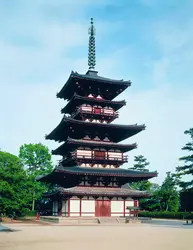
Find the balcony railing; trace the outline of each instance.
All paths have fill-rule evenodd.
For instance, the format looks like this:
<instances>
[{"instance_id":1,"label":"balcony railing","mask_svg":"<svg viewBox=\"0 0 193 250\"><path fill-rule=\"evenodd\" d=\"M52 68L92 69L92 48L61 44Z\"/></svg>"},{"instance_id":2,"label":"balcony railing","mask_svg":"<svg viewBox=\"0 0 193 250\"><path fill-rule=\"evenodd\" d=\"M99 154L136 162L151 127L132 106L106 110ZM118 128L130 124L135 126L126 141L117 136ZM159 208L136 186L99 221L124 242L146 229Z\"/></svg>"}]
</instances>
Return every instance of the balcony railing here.
<instances>
[{"instance_id":1,"label":"balcony railing","mask_svg":"<svg viewBox=\"0 0 193 250\"><path fill-rule=\"evenodd\" d=\"M78 154L75 152L73 153L72 154L72 158L75 159L84 159L86 161L90 160L99 161L106 161L123 162L128 162L128 156L117 156L119 157L107 155L103 156L93 155L95 154L89 155L88 155L81 153L83 154Z\"/></svg>"},{"instance_id":2,"label":"balcony railing","mask_svg":"<svg viewBox=\"0 0 193 250\"><path fill-rule=\"evenodd\" d=\"M118 112L110 109L96 108L93 107L89 108L84 107L80 107L73 113L72 114L72 118L76 116L79 113L92 114L97 115L108 116L108 117L110 116L114 118L118 118L119 114Z\"/></svg>"}]
</instances>

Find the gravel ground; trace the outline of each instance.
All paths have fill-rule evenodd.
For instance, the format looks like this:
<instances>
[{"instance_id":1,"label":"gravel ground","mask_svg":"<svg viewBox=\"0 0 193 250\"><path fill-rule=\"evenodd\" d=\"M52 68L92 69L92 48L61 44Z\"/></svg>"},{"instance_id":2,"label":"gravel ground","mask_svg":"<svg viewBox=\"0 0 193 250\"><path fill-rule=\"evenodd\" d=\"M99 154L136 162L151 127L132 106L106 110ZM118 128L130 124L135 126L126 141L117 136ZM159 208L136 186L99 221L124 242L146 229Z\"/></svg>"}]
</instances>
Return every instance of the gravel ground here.
<instances>
[{"instance_id":1,"label":"gravel ground","mask_svg":"<svg viewBox=\"0 0 193 250\"><path fill-rule=\"evenodd\" d=\"M116 226L112 225L74 226L53 226L49 225L45 226L35 225L22 225L10 224L8 225L14 232L4 232L0 233L0 250L7 250L58 250L98 250L109 249L111 250L123 248L123 250L131 249L136 250L193 250L193 229L165 227L154 226L146 224L134 225L118 225Z\"/></svg>"}]
</instances>

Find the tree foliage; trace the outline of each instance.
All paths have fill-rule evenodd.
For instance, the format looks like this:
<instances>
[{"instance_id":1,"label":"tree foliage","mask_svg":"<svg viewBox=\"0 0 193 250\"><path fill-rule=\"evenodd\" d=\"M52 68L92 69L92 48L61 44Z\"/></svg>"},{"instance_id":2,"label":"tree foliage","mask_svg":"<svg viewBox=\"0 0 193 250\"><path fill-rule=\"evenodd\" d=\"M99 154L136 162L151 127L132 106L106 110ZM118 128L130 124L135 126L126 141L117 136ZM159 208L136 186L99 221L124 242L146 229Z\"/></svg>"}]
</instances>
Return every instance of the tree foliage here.
<instances>
[{"instance_id":1,"label":"tree foliage","mask_svg":"<svg viewBox=\"0 0 193 250\"><path fill-rule=\"evenodd\" d=\"M144 200L146 201L143 204L143 209L149 211L160 211L160 206L159 191L161 187L160 188L159 184L155 183L151 183L151 186L149 191L150 195L150 197Z\"/></svg>"},{"instance_id":2,"label":"tree foliage","mask_svg":"<svg viewBox=\"0 0 193 250\"><path fill-rule=\"evenodd\" d=\"M175 175L170 172L166 172L166 177L160 189L155 192L154 195L157 199L159 202L160 206L160 210L163 211L177 212L179 208L179 194L177 190L178 179Z\"/></svg>"},{"instance_id":3,"label":"tree foliage","mask_svg":"<svg viewBox=\"0 0 193 250\"><path fill-rule=\"evenodd\" d=\"M29 201L28 190L28 179L27 175L19 158L16 156L12 154L5 152L0 152L0 205L1 211L9 215L14 213L17 215L21 215L22 211L23 213L25 209L27 209Z\"/></svg>"},{"instance_id":4,"label":"tree foliage","mask_svg":"<svg viewBox=\"0 0 193 250\"><path fill-rule=\"evenodd\" d=\"M150 163L147 160L143 155L139 155L134 157L134 165L129 169L143 172L147 172L149 171L147 167ZM137 190L144 191L150 191L151 187L152 187L152 183L148 181L140 181L138 182L134 182L130 184L131 187ZM148 205L149 199L141 199L140 202L140 206L142 209L146 209Z\"/></svg>"},{"instance_id":5,"label":"tree foliage","mask_svg":"<svg viewBox=\"0 0 193 250\"><path fill-rule=\"evenodd\" d=\"M143 155L138 155L140 156L135 156L134 159L134 163L133 167L132 167L129 169L137 170L145 172L149 171L149 169L147 168L149 165L150 164L147 160Z\"/></svg>"},{"instance_id":6,"label":"tree foliage","mask_svg":"<svg viewBox=\"0 0 193 250\"><path fill-rule=\"evenodd\" d=\"M23 163L27 169L28 173L34 175L39 175L49 173L52 169L53 168L51 159L51 155L48 148L44 145L40 143L36 144L25 144L21 146L19 152L19 156Z\"/></svg>"},{"instance_id":7,"label":"tree foliage","mask_svg":"<svg viewBox=\"0 0 193 250\"><path fill-rule=\"evenodd\" d=\"M140 207L145 210L154 211L169 211L174 212L178 211L179 207L179 195L177 189L176 189L179 178L169 172L168 172L164 181L160 187L157 183L152 183L148 181L143 181L131 184L132 187L138 190L144 191L148 191L149 192L151 196L149 198L143 199L140 200ZM130 169L147 172L148 171L147 166L149 166L149 162L147 160L144 156L140 155L141 156L136 156L134 160L134 166Z\"/></svg>"},{"instance_id":8,"label":"tree foliage","mask_svg":"<svg viewBox=\"0 0 193 250\"><path fill-rule=\"evenodd\" d=\"M31 200L32 204L32 210L36 209L35 208L35 201L39 200L42 196L43 193L48 190L48 185L45 184L40 182L36 182L35 180L37 176L49 173L53 168L51 158L51 154L49 153L49 149L45 146L43 144L39 143L40 144L25 144L21 146L19 152L19 156L25 167L28 175L29 180L29 184L28 188L29 192L29 196Z\"/></svg>"},{"instance_id":9,"label":"tree foliage","mask_svg":"<svg viewBox=\"0 0 193 250\"><path fill-rule=\"evenodd\" d=\"M134 159L134 163L133 167L132 167L128 169L135 170L145 172L150 171L147 169L147 165L148 167L150 163L147 160L143 155L138 155L140 156L135 156ZM131 186L135 189L142 191L149 191L151 189L152 183L148 181L139 181L141 182L136 182L131 184Z\"/></svg>"},{"instance_id":10,"label":"tree foliage","mask_svg":"<svg viewBox=\"0 0 193 250\"><path fill-rule=\"evenodd\" d=\"M193 151L193 128L190 129L185 131L184 134L189 135L190 137L190 142L186 143L182 150L185 151L189 152L189 154L185 156L180 158L179 160L182 162L184 162L184 165L182 166L177 167L177 169L176 169L179 176L184 177L188 177L191 179L188 181L180 181L179 185L183 190L187 190L193 188Z\"/></svg>"}]
</instances>

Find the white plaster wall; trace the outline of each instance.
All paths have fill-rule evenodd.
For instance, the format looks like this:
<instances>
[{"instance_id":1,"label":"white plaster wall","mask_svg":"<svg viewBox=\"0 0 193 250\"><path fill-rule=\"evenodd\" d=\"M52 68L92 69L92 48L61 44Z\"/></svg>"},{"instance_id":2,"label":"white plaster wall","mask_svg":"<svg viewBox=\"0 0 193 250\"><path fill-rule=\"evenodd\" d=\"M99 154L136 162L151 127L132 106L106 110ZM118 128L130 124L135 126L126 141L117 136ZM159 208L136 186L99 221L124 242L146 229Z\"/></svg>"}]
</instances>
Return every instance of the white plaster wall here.
<instances>
[{"instance_id":1,"label":"white plaster wall","mask_svg":"<svg viewBox=\"0 0 193 250\"><path fill-rule=\"evenodd\" d=\"M82 216L94 216L95 214L95 200L82 200ZM88 214L86 213L89 212ZM92 215L91 213L92 211Z\"/></svg>"},{"instance_id":2,"label":"white plaster wall","mask_svg":"<svg viewBox=\"0 0 193 250\"><path fill-rule=\"evenodd\" d=\"M107 114L113 114L114 112L114 110L110 109L105 109L104 107L104 113Z\"/></svg>"},{"instance_id":3,"label":"white plaster wall","mask_svg":"<svg viewBox=\"0 0 193 250\"><path fill-rule=\"evenodd\" d=\"M125 207L130 206L134 206L134 200L130 200L132 201L125 201Z\"/></svg>"},{"instance_id":4,"label":"white plaster wall","mask_svg":"<svg viewBox=\"0 0 193 250\"><path fill-rule=\"evenodd\" d=\"M111 216L123 216L124 212L123 214L124 205L124 201L111 201ZM116 214L113 214L114 213Z\"/></svg>"},{"instance_id":5,"label":"white plaster wall","mask_svg":"<svg viewBox=\"0 0 193 250\"><path fill-rule=\"evenodd\" d=\"M80 200L70 200L70 212L74 212L79 213L80 211Z\"/></svg>"},{"instance_id":6,"label":"white plaster wall","mask_svg":"<svg viewBox=\"0 0 193 250\"><path fill-rule=\"evenodd\" d=\"M92 107L86 106L81 106L81 109L85 111L92 111Z\"/></svg>"},{"instance_id":7,"label":"white plaster wall","mask_svg":"<svg viewBox=\"0 0 193 250\"><path fill-rule=\"evenodd\" d=\"M91 153L93 153L89 150L77 150L77 156L79 157L83 157L84 156L86 158L91 158Z\"/></svg>"},{"instance_id":8,"label":"white plaster wall","mask_svg":"<svg viewBox=\"0 0 193 250\"><path fill-rule=\"evenodd\" d=\"M112 152L108 152L109 157L115 158L119 158L122 159L122 153Z\"/></svg>"}]
</instances>

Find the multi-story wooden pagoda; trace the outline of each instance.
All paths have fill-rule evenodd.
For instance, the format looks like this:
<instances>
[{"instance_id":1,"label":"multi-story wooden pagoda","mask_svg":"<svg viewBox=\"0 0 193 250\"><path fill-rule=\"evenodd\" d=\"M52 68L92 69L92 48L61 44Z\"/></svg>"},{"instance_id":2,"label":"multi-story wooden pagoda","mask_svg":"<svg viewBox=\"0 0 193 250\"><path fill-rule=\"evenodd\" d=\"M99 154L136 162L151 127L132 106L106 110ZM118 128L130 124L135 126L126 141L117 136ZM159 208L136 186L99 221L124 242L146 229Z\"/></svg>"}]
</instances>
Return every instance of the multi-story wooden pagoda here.
<instances>
[{"instance_id":1,"label":"multi-story wooden pagoda","mask_svg":"<svg viewBox=\"0 0 193 250\"><path fill-rule=\"evenodd\" d=\"M48 135L46 135L46 139L54 140L63 143L57 148L51 152L55 155L61 155L62 159L52 173L38 178L41 181L59 185L56 192L44 195L53 200L53 215L74 216L125 216L130 212L125 208L138 206L138 198L147 197L149 193L132 189L128 183L142 181L156 176L158 172L142 172L119 168L121 165L128 162L128 158L124 153L136 148L137 144L118 144L123 140L128 138L140 132L145 129L145 125L120 125L111 123L119 116L118 110L126 104L125 100L119 101L112 100L132 84L130 81L114 80L99 76L97 71L95 71L95 31L92 18L89 33L89 59L88 61L89 69L86 74L79 74L73 71L66 83L56 97L69 101L61 111L64 115L59 125Z\"/></svg>"}]
</instances>

